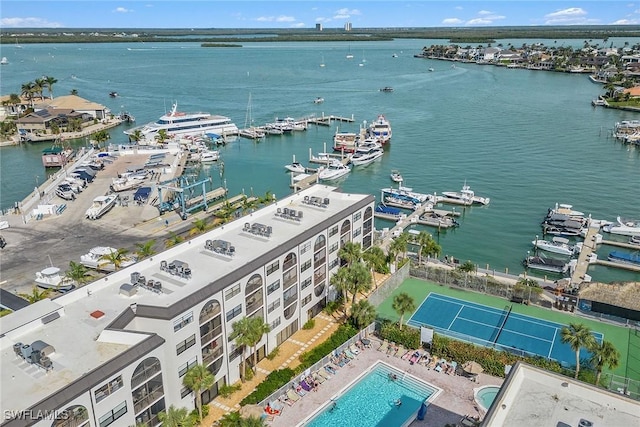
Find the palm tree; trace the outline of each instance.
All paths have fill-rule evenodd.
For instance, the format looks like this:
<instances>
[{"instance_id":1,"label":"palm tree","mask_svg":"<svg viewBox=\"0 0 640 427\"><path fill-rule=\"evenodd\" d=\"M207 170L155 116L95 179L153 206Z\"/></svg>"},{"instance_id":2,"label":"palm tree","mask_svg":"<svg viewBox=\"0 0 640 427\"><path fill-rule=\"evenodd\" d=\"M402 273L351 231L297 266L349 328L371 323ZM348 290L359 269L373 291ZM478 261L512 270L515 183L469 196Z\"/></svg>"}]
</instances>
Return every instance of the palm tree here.
<instances>
[{"instance_id":1,"label":"palm tree","mask_svg":"<svg viewBox=\"0 0 640 427\"><path fill-rule=\"evenodd\" d=\"M576 364L575 379L578 378L580 367L580 350L583 348L587 348L591 347L594 340L594 338L589 328L583 324L579 323L570 323L568 327L566 326L561 329L561 341L564 343L569 344L571 348L576 354Z\"/></svg>"},{"instance_id":2,"label":"palm tree","mask_svg":"<svg viewBox=\"0 0 640 427\"><path fill-rule=\"evenodd\" d=\"M377 284L375 276L376 271L380 272L385 266L385 256L384 252L380 247L376 246L372 246L366 251L361 255L365 263L370 270L373 282L375 288L377 288Z\"/></svg>"},{"instance_id":3,"label":"palm tree","mask_svg":"<svg viewBox=\"0 0 640 427\"><path fill-rule=\"evenodd\" d=\"M208 226L207 222L205 218L201 218L203 219L197 219L192 222L193 226L190 231L190 235L194 235L202 233L207 230Z\"/></svg>"},{"instance_id":4,"label":"palm tree","mask_svg":"<svg viewBox=\"0 0 640 427\"><path fill-rule=\"evenodd\" d=\"M419 246L418 255L418 263L421 264L422 258L423 255L430 256L432 255L437 257L441 251L441 247L436 242L430 234L424 231L420 231L418 235L413 238L413 243Z\"/></svg>"},{"instance_id":5,"label":"palm tree","mask_svg":"<svg viewBox=\"0 0 640 427\"><path fill-rule=\"evenodd\" d=\"M167 133L166 129L160 129L157 134L156 133L155 139L158 143L163 144L169 137L169 135Z\"/></svg>"},{"instance_id":6,"label":"palm tree","mask_svg":"<svg viewBox=\"0 0 640 427\"><path fill-rule=\"evenodd\" d=\"M122 248L112 251L101 256L100 259L102 261L106 261L106 264L113 264L116 271L119 270L126 258L126 255L129 251L123 248Z\"/></svg>"},{"instance_id":7,"label":"palm tree","mask_svg":"<svg viewBox=\"0 0 640 427\"><path fill-rule=\"evenodd\" d=\"M390 244L388 249L390 257L393 259L394 264L397 264L397 259L398 255L402 255L403 259L406 255L408 242L409 240L409 233L402 233L401 235L392 240Z\"/></svg>"},{"instance_id":8,"label":"palm tree","mask_svg":"<svg viewBox=\"0 0 640 427\"><path fill-rule=\"evenodd\" d=\"M158 418L162 423L163 427L192 427L193 423L191 418L186 408L175 408L172 404L165 413L164 411L158 413Z\"/></svg>"},{"instance_id":9,"label":"palm tree","mask_svg":"<svg viewBox=\"0 0 640 427\"><path fill-rule=\"evenodd\" d=\"M165 247L168 248L172 247L183 242L184 238L181 236L173 232L170 232L170 234L169 238L165 243Z\"/></svg>"},{"instance_id":10,"label":"palm tree","mask_svg":"<svg viewBox=\"0 0 640 427\"><path fill-rule=\"evenodd\" d=\"M44 86L48 89L50 97L50 99L53 99L53 85L58 82L58 80L52 77L46 76L44 77L43 82Z\"/></svg>"},{"instance_id":11,"label":"palm tree","mask_svg":"<svg viewBox=\"0 0 640 427\"><path fill-rule=\"evenodd\" d=\"M359 262L347 267L348 275L348 287L352 295L352 309L356 302L356 297L358 293L367 291L371 289L372 280L370 272L364 264Z\"/></svg>"},{"instance_id":12,"label":"palm tree","mask_svg":"<svg viewBox=\"0 0 640 427\"><path fill-rule=\"evenodd\" d=\"M235 345L240 348L242 348L241 357L241 381L244 382L246 369L245 364L245 349L247 346L251 346L252 341L251 332L251 319L244 317L232 324L232 332L229 338L235 341Z\"/></svg>"},{"instance_id":13,"label":"palm tree","mask_svg":"<svg viewBox=\"0 0 640 427\"><path fill-rule=\"evenodd\" d=\"M276 200L275 196L271 191L267 190L264 196L260 198L259 199L259 204L266 205L270 204Z\"/></svg>"},{"instance_id":14,"label":"palm tree","mask_svg":"<svg viewBox=\"0 0 640 427\"><path fill-rule=\"evenodd\" d=\"M340 267L337 271L330 279L330 284L341 294L341 298L343 301L347 301L347 293L349 289L350 283L349 272L346 267Z\"/></svg>"},{"instance_id":15,"label":"palm tree","mask_svg":"<svg viewBox=\"0 0 640 427\"><path fill-rule=\"evenodd\" d=\"M79 263L73 262L75 261L70 261L69 265L69 269L65 273L65 277L73 280L80 285L86 283L89 279L91 275L86 266Z\"/></svg>"},{"instance_id":16,"label":"palm tree","mask_svg":"<svg viewBox=\"0 0 640 427\"><path fill-rule=\"evenodd\" d=\"M35 92L39 97L41 100L44 99L43 92L46 84L44 78L39 78L35 80L34 84L34 88Z\"/></svg>"},{"instance_id":17,"label":"palm tree","mask_svg":"<svg viewBox=\"0 0 640 427\"><path fill-rule=\"evenodd\" d=\"M241 427L243 419L241 417L238 411L227 413L220 419L220 427Z\"/></svg>"},{"instance_id":18,"label":"palm tree","mask_svg":"<svg viewBox=\"0 0 640 427\"><path fill-rule=\"evenodd\" d=\"M195 393L196 406L198 411L199 420L201 423L203 418L202 407L202 392L212 387L215 381L214 375L202 364L198 364L189 369L186 373L183 379L183 385Z\"/></svg>"},{"instance_id":19,"label":"palm tree","mask_svg":"<svg viewBox=\"0 0 640 427\"><path fill-rule=\"evenodd\" d=\"M376 316L376 309L368 300L364 299L359 301L354 305L352 306L351 313L351 320L355 327L359 329L364 327L370 324L375 320Z\"/></svg>"},{"instance_id":20,"label":"palm tree","mask_svg":"<svg viewBox=\"0 0 640 427\"><path fill-rule=\"evenodd\" d=\"M258 200L256 199L257 198L244 196L242 200L242 209L243 213L252 212L256 209L258 205Z\"/></svg>"},{"instance_id":21,"label":"palm tree","mask_svg":"<svg viewBox=\"0 0 640 427\"><path fill-rule=\"evenodd\" d=\"M406 313L413 312L416 308L415 303L413 299L409 294L403 292L394 296L393 300L392 307L400 316L399 323L400 329L402 329L403 323L403 318Z\"/></svg>"},{"instance_id":22,"label":"palm tree","mask_svg":"<svg viewBox=\"0 0 640 427\"><path fill-rule=\"evenodd\" d=\"M270 326L264 322L263 317L250 317L249 320L249 340L248 345L252 347L253 359L253 364L254 370L257 365L257 354L256 345L260 342L262 338L266 333L270 332Z\"/></svg>"},{"instance_id":23,"label":"palm tree","mask_svg":"<svg viewBox=\"0 0 640 427\"><path fill-rule=\"evenodd\" d=\"M129 135L129 139L133 141L134 142L138 142L144 138L144 136L141 130L139 129L137 129Z\"/></svg>"},{"instance_id":24,"label":"palm tree","mask_svg":"<svg viewBox=\"0 0 640 427\"><path fill-rule=\"evenodd\" d=\"M339 251L338 255L342 261L348 265L351 265L355 263L360 261L362 257L362 251L361 244L349 241L345 243Z\"/></svg>"},{"instance_id":25,"label":"palm tree","mask_svg":"<svg viewBox=\"0 0 640 427\"><path fill-rule=\"evenodd\" d=\"M150 240L144 243L136 243L135 246L137 247L136 254L140 259L149 257L155 254L157 252L152 248L155 244L155 240Z\"/></svg>"},{"instance_id":26,"label":"palm tree","mask_svg":"<svg viewBox=\"0 0 640 427\"><path fill-rule=\"evenodd\" d=\"M240 423L240 427L265 427L268 425L265 420L265 419L257 417L251 416L249 416L249 417L241 419Z\"/></svg>"},{"instance_id":27,"label":"palm tree","mask_svg":"<svg viewBox=\"0 0 640 427\"><path fill-rule=\"evenodd\" d=\"M46 289L40 290L37 286L33 286L32 290L30 294L18 293L21 298L25 299L31 304L35 303L42 300L47 299L51 291L50 289Z\"/></svg>"},{"instance_id":28,"label":"palm tree","mask_svg":"<svg viewBox=\"0 0 640 427\"><path fill-rule=\"evenodd\" d=\"M20 95L28 99L30 108L33 108L33 101L35 90L35 85L32 81L27 83L21 85L21 93Z\"/></svg>"},{"instance_id":29,"label":"palm tree","mask_svg":"<svg viewBox=\"0 0 640 427\"><path fill-rule=\"evenodd\" d=\"M92 139L98 144L98 146L102 143L103 143L110 139L110 135L106 130L102 130L93 134L91 138Z\"/></svg>"},{"instance_id":30,"label":"palm tree","mask_svg":"<svg viewBox=\"0 0 640 427\"><path fill-rule=\"evenodd\" d=\"M596 369L597 374L595 384L599 384L603 368L606 366L610 369L613 369L617 367L619 363L620 354L616 349L611 342L602 340L602 343L598 343L594 338L592 345L589 349L591 353L590 361Z\"/></svg>"}]
</instances>

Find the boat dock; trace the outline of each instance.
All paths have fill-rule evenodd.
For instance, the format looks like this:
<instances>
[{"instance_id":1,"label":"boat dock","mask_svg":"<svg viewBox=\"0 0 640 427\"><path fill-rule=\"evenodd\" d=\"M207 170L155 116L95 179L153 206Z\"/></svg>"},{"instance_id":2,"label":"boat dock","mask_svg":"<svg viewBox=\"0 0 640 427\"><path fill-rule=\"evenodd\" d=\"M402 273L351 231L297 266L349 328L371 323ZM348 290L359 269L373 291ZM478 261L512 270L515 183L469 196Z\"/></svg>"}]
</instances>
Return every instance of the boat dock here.
<instances>
[{"instance_id":1,"label":"boat dock","mask_svg":"<svg viewBox=\"0 0 640 427\"><path fill-rule=\"evenodd\" d=\"M584 242L578 258L576 266L571 276L571 284L577 285L583 282L587 277L587 270L597 246L597 235L599 231L599 227L589 227L585 236Z\"/></svg>"},{"instance_id":2,"label":"boat dock","mask_svg":"<svg viewBox=\"0 0 640 427\"><path fill-rule=\"evenodd\" d=\"M303 125L305 130L309 124L328 127L334 122L346 122L351 123L355 121L354 116L346 117L335 115L329 115L325 116L323 112L320 117L314 116L303 117L298 119L294 119L294 122ZM238 130L237 135L244 138L256 140L261 139L270 135L281 136L279 135L285 134L281 131L277 133L270 133L270 128L269 124L265 124L265 125L246 128Z\"/></svg>"},{"instance_id":3,"label":"boat dock","mask_svg":"<svg viewBox=\"0 0 640 427\"><path fill-rule=\"evenodd\" d=\"M640 246L636 244L635 245L631 243L616 241L607 240L603 240L602 239L601 244L606 245L624 248L634 250L640 250Z\"/></svg>"},{"instance_id":4,"label":"boat dock","mask_svg":"<svg viewBox=\"0 0 640 427\"><path fill-rule=\"evenodd\" d=\"M291 182L290 187L296 192L305 189L319 181L318 175L319 169L315 169L315 172L309 174L305 173L299 174L291 173ZM340 161L343 165L347 165L351 157L343 157L342 159L338 158L334 160ZM307 168L308 171L312 171L314 169Z\"/></svg>"},{"instance_id":5,"label":"boat dock","mask_svg":"<svg viewBox=\"0 0 640 427\"><path fill-rule=\"evenodd\" d=\"M351 123L355 121L353 114L350 118L346 117L331 115L325 116L323 112L320 117L314 117L307 119L307 123L316 125L321 126L331 126L332 123L337 121L340 122L346 122Z\"/></svg>"}]
</instances>

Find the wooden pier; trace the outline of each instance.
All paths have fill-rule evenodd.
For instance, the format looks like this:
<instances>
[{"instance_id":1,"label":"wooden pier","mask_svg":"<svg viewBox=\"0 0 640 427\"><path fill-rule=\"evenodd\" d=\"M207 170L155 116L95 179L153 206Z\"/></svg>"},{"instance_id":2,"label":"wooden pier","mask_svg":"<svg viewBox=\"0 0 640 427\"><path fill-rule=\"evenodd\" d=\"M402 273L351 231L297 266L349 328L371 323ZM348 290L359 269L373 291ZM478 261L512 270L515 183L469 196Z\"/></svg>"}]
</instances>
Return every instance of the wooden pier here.
<instances>
[{"instance_id":1,"label":"wooden pier","mask_svg":"<svg viewBox=\"0 0 640 427\"><path fill-rule=\"evenodd\" d=\"M307 188L315 183L319 182L318 174L320 169L306 168L306 171L314 171L310 174L307 173L295 175L292 171L291 176L291 182L290 187L296 192ZM350 157L343 157L342 159L338 158L334 160L340 161L343 165L347 165L350 160Z\"/></svg>"},{"instance_id":2,"label":"wooden pier","mask_svg":"<svg viewBox=\"0 0 640 427\"><path fill-rule=\"evenodd\" d=\"M634 250L640 250L640 246L632 244L633 243L614 241L606 240L602 240L601 243L605 245L613 246Z\"/></svg>"},{"instance_id":3,"label":"wooden pier","mask_svg":"<svg viewBox=\"0 0 640 427\"><path fill-rule=\"evenodd\" d=\"M304 124L305 131L309 124L328 127L334 122L346 122L351 123L355 121L354 116L346 117L335 115L329 115L325 116L324 113L320 116L312 116L299 118L294 120L295 123ZM268 124L261 126L257 126L241 129L238 130L237 135L244 138L256 140L262 139L269 136L280 136L285 133L270 134L268 130Z\"/></svg>"},{"instance_id":4,"label":"wooden pier","mask_svg":"<svg viewBox=\"0 0 640 427\"><path fill-rule=\"evenodd\" d=\"M575 286L585 281L587 274L587 270L597 245L596 241L599 228L597 227L589 227L585 236L584 242L578 258L576 266L571 276L571 284Z\"/></svg>"},{"instance_id":5,"label":"wooden pier","mask_svg":"<svg viewBox=\"0 0 640 427\"><path fill-rule=\"evenodd\" d=\"M316 125L321 126L331 126L332 123L337 121L340 122L346 122L351 123L355 121L353 115L349 118L350 117L345 117L333 115L324 116L324 112L320 117L312 117L307 120L307 123Z\"/></svg>"}]
</instances>

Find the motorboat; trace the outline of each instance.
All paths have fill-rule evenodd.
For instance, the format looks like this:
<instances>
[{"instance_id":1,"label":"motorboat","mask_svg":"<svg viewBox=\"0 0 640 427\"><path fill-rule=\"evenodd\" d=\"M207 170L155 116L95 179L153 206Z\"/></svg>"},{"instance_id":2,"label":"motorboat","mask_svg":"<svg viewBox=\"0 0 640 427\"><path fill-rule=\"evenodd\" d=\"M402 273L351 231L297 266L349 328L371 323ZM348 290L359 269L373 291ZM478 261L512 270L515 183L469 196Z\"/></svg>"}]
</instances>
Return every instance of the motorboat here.
<instances>
[{"instance_id":1,"label":"motorboat","mask_svg":"<svg viewBox=\"0 0 640 427\"><path fill-rule=\"evenodd\" d=\"M320 97L316 97L313 102L315 103L313 104L320 104L324 102L324 98Z\"/></svg>"},{"instance_id":2,"label":"motorboat","mask_svg":"<svg viewBox=\"0 0 640 427\"><path fill-rule=\"evenodd\" d=\"M388 206L382 203L375 207L374 217L393 221L397 221L401 219L405 215L401 209L394 207Z\"/></svg>"},{"instance_id":3,"label":"motorboat","mask_svg":"<svg viewBox=\"0 0 640 427\"><path fill-rule=\"evenodd\" d=\"M118 253L117 249L110 247L97 246L90 249L90 251L80 257L80 264L92 269L103 271L111 272L116 270L115 266L108 258L111 254ZM121 260L120 267L123 268L132 265L136 262L135 258L127 256L123 256Z\"/></svg>"},{"instance_id":4,"label":"motorboat","mask_svg":"<svg viewBox=\"0 0 640 427\"><path fill-rule=\"evenodd\" d=\"M225 135L229 134L233 135L238 133L238 128L227 116L215 115L205 112L195 112L191 113L179 112L177 103L174 103L171 110L162 116L156 121L145 125L128 129L123 132L130 137L139 131L144 139L153 141L160 130L164 130L168 136L201 135L207 133L214 133L220 135Z\"/></svg>"},{"instance_id":5,"label":"motorboat","mask_svg":"<svg viewBox=\"0 0 640 427\"><path fill-rule=\"evenodd\" d=\"M321 168L318 174L318 179L326 181L335 180L342 177L346 176L351 170L349 167L343 164L339 161L334 160L325 167Z\"/></svg>"},{"instance_id":6,"label":"motorboat","mask_svg":"<svg viewBox=\"0 0 640 427\"><path fill-rule=\"evenodd\" d=\"M533 246L537 249L549 252L563 255L570 256L574 254L579 250L579 246L577 245L574 246L569 244L569 240L565 238L559 237L553 237L551 241L537 238L532 242Z\"/></svg>"},{"instance_id":7,"label":"motorboat","mask_svg":"<svg viewBox=\"0 0 640 427\"><path fill-rule=\"evenodd\" d=\"M66 277L60 274L61 271L59 267L50 266L36 273L35 281L38 287L45 289L49 289L64 292L71 291L74 287L73 280Z\"/></svg>"},{"instance_id":8,"label":"motorboat","mask_svg":"<svg viewBox=\"0 0 640 427\"><path fill-rule=\"evenodd\" d=\"M397 188L390 187L381 189L383 197L389 196L403 200L406 200L419 205L425 202L433 200L431 195L416 192L415 193L411 187L400 186Z\"/></svg>"},{"instance_id":9,"label":"motorboat","mask_svg":"<svg viewBox=\"0 0 640 427\"><path fill-rule=\"evenodd\" d=\"M484 197L476 196L473 190L471 190L469 185L465 182L460 192L442 192L443 196L449 199L462 202L464 204L475 204L486 205L490 203L490 198Z\"/></svg>"},{"instance_id":10,"label":"motorboat","mask_svg":"<svg viewBox=\"0 0 640 427\"><path fill-rule=\"evenodd\" d=\"M383 145L390 141L392 136L392 132L391 125L384 115L380 114L374 121L370 123L368 130L368 134L372 137L377 138L379 142Z\"/></svg>"},{"instance_id":11,"label":"motorboat","mask_svg":"<svg viewBox=\"0 0 640 427\"><path fill-rule=\"evenodd\" d=\"M619 251L611 251L608 255L608 260L612 262L628 264L636 265L640 265L640 252L630 253L623 252Z\"/></svg>"},{"instance_id":12,"label":"motorboat","mask_svg":"<svg viewBox=\"0 0 640 427\"><path fill-rule=\"evenodd\" d=\"M433 211L429 211L419 216L419 217L417 222L422 225L441 228L451 228L458 227L459 223L453 218L449 216L443 215Z\"/></svg>"},{"instance_id":13,"label":"motorboat","mask_svg":"<svg viewBox=\"0 0 640 427\"><path fill-rule=\"evenodd\" d=\"M331 157L329 153L321 152L316 155L312 155L310 158L310 162L317 163L326 163L331 161Z\"/></svg>"},{"instance_id":14,"label":"motorboat","mask_svg":"<svg viewBox=\"0 0 640 427\"><path fill-rule=\"evenodd\" d=\"M427 70L430 72L433 72L434 70L435 69L431 67Z\"/></svg>"},{"instance_id":15,"label":"motorboat","mask_svg":"<svg viewBox=\"0 0 640 427\"><path fill-rule=\"evenodd\" d=\"M70 186L60 186L55 190L55 194L59 197L63 199L68 201L75 200L76 198L76 194Z\"/></svg>"},{"instance_id":16,"label":"motorboat","mask_svg":"<svg viewBox=\"0 0 640 427\"><path fill-rule=\"evenodd\" d=\"M372 141L368 141L359 146L351 157L350 160L351 163L356 166L362 166L367 165L380 158L384 155L384 151L381 145L376 142Z\"/></svg>"},{"instance_id":17,"label":"motorboat","mask_svg":"<svg viewBox=\"0 0 640 427\"><path fill-rule=\"evenodd\" d=\"M44 167L63 167L68 164L75 155L75 151L71 148L65 148L58 146L53 146L53 147L42 150L42 162Z\"/></svg>"},{"instance_id":18,"label":"motorboat","mask_svg":"<svg viewBox=\"0 0 640 427\"><path fill-rule=\"evenodd\" d=\"M551 258L547 258L539 256L527 256L523 262L524 266L528 268L547 272L560 274L564 274L568 272L570 264L562 260Z\"/></svg>"},{"instance_id":19,"label":"motorboat","mask_svg":"<svg viewBox=\"0 0 640 427\"><path fill-rule=\"evenodd\" d=\"M574 218L584 218L585 214L583 212L574 210L572 205L568 204L560 204L556 203L554 208L550 208L548 211L548 214L556 214L565 215Z\"/></svg>"},{"instance_id":20,"label":"motorboat","mask_svg":"<svg viewBox=\"0 0 640 427\"><path fill-rule=\"evenodd\" d=\"M94 199L92 205L87 209L85 214L86 218L93 220L98 219L107 213L117 202L118 196L113 194L105 196L99 196Z\"/></svg>"},{"instance_id":21,"label":"motorboat","mask_svg":"<svg viewBox=\"0 0 640 427\"><path fill-rule=\"evenodd\" d=\"M640 236L631 236L629 239L629 244L636 245L640 245Z\"/></svg>"},{"instance_id":22,"label":"motorboat","mask_svg":"<svg viewBox=\"0 0 640 427\"><path fill-rule=\"evenodd\" d=\"M381 90L379 91L384 92L392 92L395 90L391 87L387 86L379 89Z\"/></svg>"},{"instance_id":23,"label":"motorboat","mask_svg":"<svg viewBox=\"0 0 640 427\"><path fill-rule=\"evenodd\" d=\"M359 132L341 132L337 128L333 138L333 150L335 151L347 153L353 153L357 148L360 144L360 142L366 139L365 135L365 131L361 128Z\"/></svg>"},{"instance_id":24,"label":"motorboat","mask_svg":"<svg viewBox=\"0 0 640 427\"><path fill-rule=\"evenodd\" d=\"M0 65L5 65L9 64L9 62L7 58L6 57L2 57L2 59L0 59Z\"/></svg>"},{"instance_id":25,"label":"motorboat","mask_svg":"<svg viewBox=\"0 0 640 427\"><path fill-rule=\"evenodd\" d=\"M636 221L624 220L620 217L617 217L616 223L609 224L604 226L603 229L606 232L613 234L623 235L630 236L640 236L640 221Z\"/></svg>"},{"instance_id":26,"label":"motorboat","mask_svg":"<svg viewBox=\"0 0 640 427\"><path fill-rule=\"evenodd\" d=\"M113 192L120 192L134 189L142 185L143 181L129 176L125 177L113 179L112 183L110 187Z\"/></svg>"},{"instance_id":27,"label":"motorboat","mask_svg":"<svg viewBox=\"0 0 640 427\"><path fill-rule=\"evenodd\" d=\"M399 56L395 53L393 53L392 56L393 58L397 58Z\"/></svg>"},{"instance_id":28,"label":"motorboat","mask_svg":"<svg viewBox=\"0 0 640 427\"><path fill-rule=\"evenodd\" d=\"M220 155L219 151L215 150L206 150L199 153L199 159L201 163L208 163L217 161L220 157Z\"/></svg>"},{"instance_id":29,"label":"motorboat","mask_svg":"<svg viewBox=\"0 0 640 427\"><path fill-rule=\"evenodd\" d=\"M414 210L418 209L421 205L420 203L416 203L415 200L395 196L387 194L383 196L383 203L389 206L405 209Z\"/></svg>"},{"instance_id":30,"label":"motorboat","mask_svg":"<svg viewBox=\"0 0 640 427\"><path fill-rule=\"evenodd\" d=\"M293 163L286 165L285 164L285 168L290 172L299 173L305 173L306 169L301 163L297 162L293 162Z\"/></svg>"},{"instance_id":31,"label":"motorboat","mask_svg":"<svg viewBox=\"0 0 640 427\"><path fill-rule=\"evenodd\" d=\"M403 182L403 178L399 171L397 170L392 170L390 174L390 176L391 180L397 183L401 183Z\"/></svg>"},{"instance_id":32,"label":"motorboat","mask_svg":"<svg viewBox=\"0 0 640 427\"><path fill-rule=\"evenodd\" d=\"M119 113L118 118L122 121L128 123L134 123L135 121L135 116L134 116L130 113L126 111L123 111Z\"/></svg>"}]
</instances>

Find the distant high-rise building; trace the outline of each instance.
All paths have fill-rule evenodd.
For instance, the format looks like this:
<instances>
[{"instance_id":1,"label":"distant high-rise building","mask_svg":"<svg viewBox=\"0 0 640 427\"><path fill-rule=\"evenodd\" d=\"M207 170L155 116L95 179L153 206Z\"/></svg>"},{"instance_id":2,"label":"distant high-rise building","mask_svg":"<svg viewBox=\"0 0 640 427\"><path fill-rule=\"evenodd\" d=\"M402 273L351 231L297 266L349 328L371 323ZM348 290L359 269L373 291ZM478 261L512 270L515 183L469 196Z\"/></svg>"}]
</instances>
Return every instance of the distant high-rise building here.
<instances>
[{"instance_id":1,"label":"distant high-rise building","mask_svg":"<svg viewBox=\"0 0 640 427\"><path fill-rule=\"evenodd\" d=\"M351 31L352 29L352 23L348 22L346 24L345 22L344 29L346 31Z\"/></svg>"},{"instance_id":2,"label":"distant high-rise building","mask_svg":"<svg viewBox=\"0 0 640 427\"><path fill-rule=\"evenodd\" d=\"M315 26L316 30L318 31L322 31L323 29L323 27L321 23L317 23Z\"/></svg>"}]
</instances>

